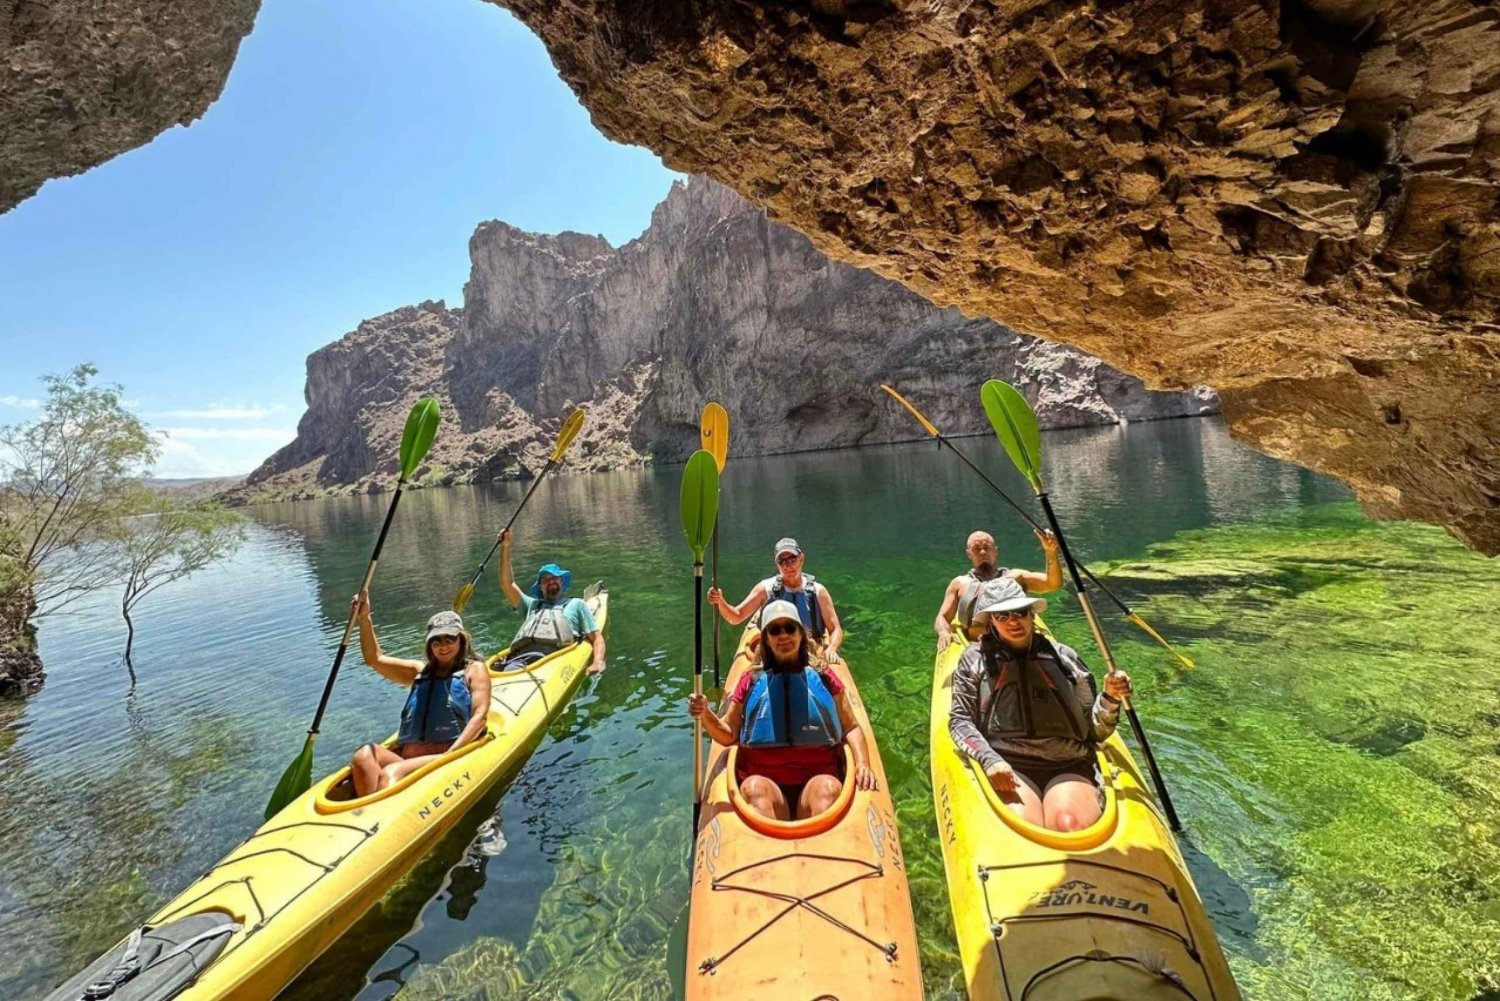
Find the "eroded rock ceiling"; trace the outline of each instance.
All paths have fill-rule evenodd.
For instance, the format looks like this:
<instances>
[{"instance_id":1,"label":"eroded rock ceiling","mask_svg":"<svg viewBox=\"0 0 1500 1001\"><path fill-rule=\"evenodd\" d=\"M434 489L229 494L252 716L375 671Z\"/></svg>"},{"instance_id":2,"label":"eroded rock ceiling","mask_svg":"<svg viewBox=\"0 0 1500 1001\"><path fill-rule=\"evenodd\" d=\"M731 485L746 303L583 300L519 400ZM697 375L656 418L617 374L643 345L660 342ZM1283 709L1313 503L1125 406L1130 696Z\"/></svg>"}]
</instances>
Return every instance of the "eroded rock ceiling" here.
<instances>
[{"instance_id":1,"label":"eroded rock ceiling","mask_svg":"<svg viewBox=\"0 0 1500 1001\"><path fill-rule=\"evenodd\" d=\"M1480 550L1500 553L1500 7L1480 0L1229 0L1000 2L841 0L504 0L546 43L559 70L607 135L657 150L673 168L717 177L809 235L826 254L900 280L932 300L1085 349L1163 389L1211 384L1242 441L1349 481L1372 514L1437 521ZM0 0L0 209L26 197L44 177L76 172L199 112L217 88L256 6L254 0L36 3ZM68 31L89 44L67 47Z\"/></svg>"}]
</instances>

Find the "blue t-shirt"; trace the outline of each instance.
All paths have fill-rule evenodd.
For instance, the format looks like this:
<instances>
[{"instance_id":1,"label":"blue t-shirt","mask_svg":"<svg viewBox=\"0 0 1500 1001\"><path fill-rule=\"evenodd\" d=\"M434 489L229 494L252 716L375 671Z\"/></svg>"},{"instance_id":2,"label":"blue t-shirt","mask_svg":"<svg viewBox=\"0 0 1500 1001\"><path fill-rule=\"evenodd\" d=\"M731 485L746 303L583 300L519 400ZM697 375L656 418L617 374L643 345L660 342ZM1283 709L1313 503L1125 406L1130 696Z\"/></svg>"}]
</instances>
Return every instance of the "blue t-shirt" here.
<instances>
[{"instance_id":1,"label":"blue t-shirt","mask_svg":"<svg viewBox=\"0 0 1500 1001\"><path fill-rule=\"evenodd\" d=\"M590 609L584 600L576 597L561 598L556 601L547 602L523 591L521 611L524 623L536 608L562 606L564 614L577 641L587 635L598 631L598 627Z\"/></svg>"}]
</instances>

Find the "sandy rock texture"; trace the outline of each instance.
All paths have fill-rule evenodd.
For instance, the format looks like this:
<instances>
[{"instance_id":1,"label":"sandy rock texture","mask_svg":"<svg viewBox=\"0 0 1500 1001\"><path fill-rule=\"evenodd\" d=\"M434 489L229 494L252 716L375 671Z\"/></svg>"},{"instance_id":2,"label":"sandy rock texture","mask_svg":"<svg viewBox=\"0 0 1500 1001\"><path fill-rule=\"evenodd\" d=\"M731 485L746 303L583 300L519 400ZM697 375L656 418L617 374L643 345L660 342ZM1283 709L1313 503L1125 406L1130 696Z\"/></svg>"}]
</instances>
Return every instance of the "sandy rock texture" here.
<instances>
[{"instance_id":1,"label":"sandy rock texture","mask_svg":"<svg viewBox=\"0 0 1500 1001\"><path fill-rule=\"evenodd\" d=\"M590 420L567 456L569 469L601 469L654 460L680 461L698 446L698 418L703 403L715 398L730 411L734 454L760 455L921 437L923 431L876 386L891 381L946 430L956 433L986 429L977 389L986 378L1003 377L1028 391L1045 425L1066 426L1193 415L1216 409L1210 393L1157 393L1075 349L1019 335L991 321L936 307L899 284L823 256L802 234L771 222L747 200L712 181L698 178L672 187L643 236L617 249L598 236L532 234L497 221L481 224L470 241L471 271L461 311L430 301L373 319L308 358L307 410L294 441L253 473L240 497L310 496L331 490L384 488L393 481L404 414L420 395L435 395L447 417L417 482L442 484L529 477L545 463L562 419L575 405L587 406Z\"/></svg>"},{"instance_id":2,"label":"sandy rock texture","mask_svg":"<svg viewBox=\"0 0 1500 1001\"><path fill-rule=\"evenodd\" d=\"M714 176L805 233L830 257L877 270L937 302L1086 350L1160 388L1213 385L1236 435L1253 446L1346 479L1374 515L1438 521L1475 548L1500 553L1500 6L1480 0L1188 0L1124 3L1108 0L798 0L773 4L733 0L501 0L545 41L559 70L608 136L656 149L671 167Z\"/></svg>"},{"instance_id":3,"label":"sandy rock texture","mask_svg":"<svg viewBox=\"0 0 1500 1001\"><path fill-rule=\"evenodd\" d=\"M186 125L201 116L221 92L241 40L250 32L261 0L0 0L0 213L33 195L47 179L77 174L147 142L172 125Z\"/></svg>"}]
</instances>

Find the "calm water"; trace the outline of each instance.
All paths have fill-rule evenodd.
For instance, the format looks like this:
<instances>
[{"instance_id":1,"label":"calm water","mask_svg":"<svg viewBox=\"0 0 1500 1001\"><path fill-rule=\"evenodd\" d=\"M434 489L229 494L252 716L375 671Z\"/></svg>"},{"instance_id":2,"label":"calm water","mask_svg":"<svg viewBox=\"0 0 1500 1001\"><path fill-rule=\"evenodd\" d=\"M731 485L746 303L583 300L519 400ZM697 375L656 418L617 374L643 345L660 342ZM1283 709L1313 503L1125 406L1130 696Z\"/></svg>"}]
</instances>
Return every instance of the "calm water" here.
<instances>
[{"instance_id":1,"label":"calm water","mask_svg":"<svg viewBox=\"0 0 1500 1001\"><path fill-rule=\"evenodd\" d=\"M1185 674L1118 626L1112 629L1190 836L1194 869L1248 997L1471 999L1500 988L1500 770L1493 728L1500 719L1499 569L1428 528L1368 523L1334 483L1235 446L1217 421L1180 421L1046 435L1048 484L1076 551L1200 664ZM301 744L386 500L364 498L254 509L251 539L234 562L159 593L140 612L134 693L119 659L124 633L110 595L41 631L49 682L35 699L0 709L0 998L33 998L108 945L256 826L271 785ZM551 559L612 587L609 670L567 709L515 784L473 814L363 922L287 993L292 998L662 998L668 993L666 938L685 907L690 777L691 566L675 512L680 469L565 477L544 484L518 526L518 574ZM954 457L927 444L730 463L724 484L722 578L736 599L770 570L772 542L791 532L809 552L809 569L832 588L899 805L931 998L953 998L958 969L932 821L925 743L933 612L973 527L994 529L1010 563L1040 567L1035 540ZM413 493L404 499L372 593L385 648L417 653L424 617L450 601L521 494L517 485ZM402 694L352 658L339 682L318 746L318 772L334 768L356 744L391 730ZM484 649L502 646L517 623L489 575L465 615ZM991 438L961 445L1020 499L1027 491ZM1086 647L1071 600L1048 614L1064 637Z\"/></svg>"}]
</instances>

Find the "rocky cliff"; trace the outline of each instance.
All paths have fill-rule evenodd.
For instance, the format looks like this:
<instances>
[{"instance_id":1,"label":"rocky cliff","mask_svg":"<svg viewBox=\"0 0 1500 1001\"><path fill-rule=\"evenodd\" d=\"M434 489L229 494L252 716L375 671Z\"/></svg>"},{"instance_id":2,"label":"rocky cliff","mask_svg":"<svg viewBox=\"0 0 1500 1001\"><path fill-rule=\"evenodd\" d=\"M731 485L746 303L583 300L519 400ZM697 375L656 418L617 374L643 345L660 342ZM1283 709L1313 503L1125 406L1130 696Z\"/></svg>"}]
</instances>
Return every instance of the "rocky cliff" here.
<instances>
[{"instance_id":1,"label":"rocky cliff","mask_svg":"<svg viewBox=\"0 0 1500 1001\"><path fill-rule=\"evenodd\" d=\"M979 431L986 426L976 398L980 382L997 376L1029 389L1044 424L1060 426L1199 414L1214 408L1211 393L1154 393L1095 359L929 303L893 281L825 258L799 233L771 222L747 201L711 181L697 179L673 187L641 237L617 249L598 236L528 234L498 221L480 225L470 242L472 268L461 311L430 301L371 320L308 359L307 409L295 440L248 478L246 497L299 496L348 487L378 490L392 480L405 410L422 394L439 398L447 418L418 481L448 483L531 475L545 460L561 418L576 404L589 407L590 421L568 458L573 468L605 468L644 460L682 460L697 444L701 404L717 399L731 412L735 454L766 454L917 437L921 429L875 387L894 382L948 431Z\"/></svg>"},{"instance_id":2,"label":"rocky cliff","mask_svg":"<svg viewBox=\"0 0 1500 1001\"><path fill-rule=\"evenodd\" d=\"M1159 387L1215 386L1235 434L1251 445L1346 479L1374 515L1434 520L1479 549L1500 553L1500 11L1491 0L1194 0L1150 5L1078 0L648 0L501 0L537 33L599 127L615 139L652 147L677 169L716 177L807 234L832 258L873 268L933 299L1093 353ZM256 9L255 0L144 0L41 4L0 0L0 211L27 196L42 179L83 169L195 115L211 100Z\"/></svg>"}]
</instances>

